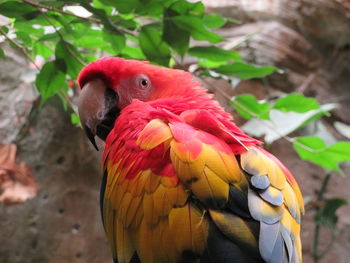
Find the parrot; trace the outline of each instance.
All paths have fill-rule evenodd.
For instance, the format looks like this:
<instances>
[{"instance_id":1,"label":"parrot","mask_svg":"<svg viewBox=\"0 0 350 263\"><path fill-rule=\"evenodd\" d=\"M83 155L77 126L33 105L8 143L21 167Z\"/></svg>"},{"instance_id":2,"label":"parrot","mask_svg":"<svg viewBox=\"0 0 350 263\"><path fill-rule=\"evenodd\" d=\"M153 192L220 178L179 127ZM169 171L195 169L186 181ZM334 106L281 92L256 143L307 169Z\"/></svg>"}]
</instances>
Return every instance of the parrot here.
<instances>
[{"instance_id":1,"label":"parrot","mask_svg":"<svg viewBox=\"0 0 350 263\"><path fill-rule=\"evenodd\" d=\"M100 194L100 206L103 226L110 246L114 263L174 263L178 262L223 263L259 262L274 263L302 263L300 231L301 217L304 213L303 199L300 188L290 171L273 155L262 148L262 142L247 135L233 122L233 117L216 101L190 72L155 65L148 62L117 57L103 57L85 66L78 75L78 83L81 90L78 101L78 111L82 126L88 138L98 151L96 136L103 140L102 167L103 173Z\"/></svg>"}]
</instances>

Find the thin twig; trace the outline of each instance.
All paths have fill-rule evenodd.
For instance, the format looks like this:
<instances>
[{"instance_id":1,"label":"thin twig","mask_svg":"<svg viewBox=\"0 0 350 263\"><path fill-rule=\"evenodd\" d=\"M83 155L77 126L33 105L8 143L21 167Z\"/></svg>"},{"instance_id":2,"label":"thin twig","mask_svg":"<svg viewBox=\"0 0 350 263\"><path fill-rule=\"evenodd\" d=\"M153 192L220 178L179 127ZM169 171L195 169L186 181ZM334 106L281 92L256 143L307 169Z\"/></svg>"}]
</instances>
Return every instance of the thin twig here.
<instances>
[{"instance_id":1,"label":"thin twig","mask_svg":"<svg viewBox=\"0 0 350 263\"><path fill-rule=\"evenodd\" d=\"M45 5L34 2L30 0L22 0L22 2L30 5L37 8L38 10L43 9L47 10L78 18L92 23L103 24L102 20L98 18L90 17L85 17L69 12L50 6ZM132 35L136 37L138 35L134 32L125 28L119 27L114 24L109 20L107 22L110 27L117 31ZM96 10L87 3L81 3L82 8L83 7L97 16L96 12L93 11Z\"/></svg>"},{"instance_id":2,"label":"thin twig","mask_svg":"<svg viewBox=\"0 0 350 263\"><path fill-rule=\"evenodd\" d=\"M122 32L131 35L135 37L139 37L138 36L134 31L126 29L126 28L116 26L108 17L101 15L101 12L97 9L93 7L88 3L83 2L79 4L90 12L94 14L95 16L99 17L99 23L102 23L105 27L109 28L113 31L116 32Z\"/></svg>"},{"instance_id":3,"label":"thin twig","mask_svg":"<svg viewBox=\"0 0 350 263\"><path fill-rule=\"evenodd\" d=\"M40 9L40 12L43 16L46 21L52 26L55 31L55 32L59 37L64 44L70 54L74 58L81 64L84 66L88 65L87 64L77 56L74 52L69 46L63 36L56 27L50 20L48 16L43 12Z\"/></svg>"},{"instance_id":4,"label":"thin twig","mask_svg":"<svg viewBox=\"0 0 350 263\"><path fill-rule=\"evenodd\" d=\"M312 254L314 261L314 263L318 263L322 256L322 254L320 254L318 250L319 242L319 238L321 226L316 222L314 230L313 240L312 247ZM324 199L324 195L326 191L331 176L331 172L328 172L324 178L323 179L321 187L319 192L317 196L317 200L318 202L322 202ZM317 208L316 213L318 213L319 212L321 208Z\"/></svg>"},{"instance_id":5,"label":"thin twig","mask_svg":"<svg viewBox=\"0 0 350 263\"><path fill-rule=\"evenodd\" d=\"M0 26L0 34L2 35L10 42L22 51L27 58L31 61L37 70L40 70L40 68L33 59L24 47L22 46L14 40L9 37L8 36L5 31L2 30Z\"/></svg>"},{"instance_id":6,"label":"thin twig","mask_svg":"<svg viewBox=\"0 0 350 263\"><path fill-rule=\"evenodd\" d=\"M23 2L37 8L43 9L60 13L66 15L72 16L83 20L95 23L100 23L100 20L92 17L85 17L77 15L73 13L67 12L65 11L54 7L41 4L28 0L22 0L22 2Z\"/></svg>"},{"instance_id":7,"label":"thin twig","mask_svg":"<svg viewBox=\"0 0 350 263\"><path fill-rule=\"evenodd\" d=\"M298 92L302 94L304 93L307 88L309 88L310 85L315 78L315 74L313 73L311 74L308 75L308 76L297 89Z\"/></svg>"}]
</instances>

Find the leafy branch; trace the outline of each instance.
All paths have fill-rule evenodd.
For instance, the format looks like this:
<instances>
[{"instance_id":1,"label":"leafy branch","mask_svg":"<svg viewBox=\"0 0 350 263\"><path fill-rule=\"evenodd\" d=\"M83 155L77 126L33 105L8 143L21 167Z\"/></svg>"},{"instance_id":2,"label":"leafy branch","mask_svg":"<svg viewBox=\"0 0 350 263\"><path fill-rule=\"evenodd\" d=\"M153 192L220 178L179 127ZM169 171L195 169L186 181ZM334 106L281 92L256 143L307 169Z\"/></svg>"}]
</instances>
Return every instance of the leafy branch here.
<instances>
[{"instance_id":1,"label":"leafy branch","mask_svg":"<svg viewBox=\"0 0 350 263\"><path fill-rule=\"evenodd\" d=\"M6 32L0 27L0 34L12 44L16 47L21 50L28 60L30 60L34 66L35 66L37 70L40 70L39 66L36 63L27 51L26 48L22 46L14 40L9 37L8 36Z\"/></svg>"}]
</instances>

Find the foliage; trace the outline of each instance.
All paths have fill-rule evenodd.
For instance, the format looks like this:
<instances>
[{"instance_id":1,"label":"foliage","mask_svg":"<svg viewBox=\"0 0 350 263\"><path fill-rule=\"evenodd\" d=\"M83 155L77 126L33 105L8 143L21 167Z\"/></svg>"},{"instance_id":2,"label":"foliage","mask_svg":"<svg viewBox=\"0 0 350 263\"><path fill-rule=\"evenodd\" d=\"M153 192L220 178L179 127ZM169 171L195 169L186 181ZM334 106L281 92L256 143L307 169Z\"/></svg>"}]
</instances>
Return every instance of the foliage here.
<instances>
[{"instance_id":1,"label":"foliage","mask_svg":"<svg viewBox=\"0 0 350 263\"><path fill-rule=\"evenodd\" d=\"M317 223L318 224L330 228L333 232L335 229L338 218L336 214L336 210L340 208L342 206L347 204L347 201L343 199L339 198L331 198L333 199L328 199L325 204L318 212L315 219Z\"/></svg>"},{"instance_id":2,"label":"foliage","mask_svg":"<svg viewBox=\"0 0 350 263\"><path fill-rule=\"evenodd\" d=\"M19 1L13 0L9 1L4 0L0 1L0 14L10 18L10 23L1 28L1 34L7 37L12 46L19 47L23 49L33 62L37 56L43 57L46 61L39 73L35 83L43 102L56 94L60 94L62 98L66 98L68 90L67 81L76 79L79 72L84 65L106 55L138 59L146 59L154 63L165 66L173 66L177 59L181 60L186 56L196 57L204 71L208 67L220 74L236 76L243 79L266 76L274 71L274 67L260 67L244 63L236 50L225 50L214 44L225 41L221 36L213 32L212 29L221 27L230 20L216 14L205 14L205 8L201 2L191 3L184 0L141 0L123 1L95 0L91 2L78 0L72 1L40 1L36 2L27 0ZM89 16L81 16L76 10L76 5L85 10ZM198 41L196 46L191 46L191 39ZM0 48L0 57L4 53ZM8 36L16 35L14 39Z\"/></svg>"},{"instance_id":3,"label":"foliage","mask_svg":"<svg viewBox=\"0 0 350 263\"><path fill-rule=\"evenodd\" d=\"M73 83L82 67L102 56L118 56L135 59L145 59L163 66L182 66L185 57L195 58L197 65L195 73L199 76L208 76L229 79L235 78L242 79L262 78L277 71L273 66L259 66L246 63L236 50L225 50L220 47L225 39L213 31L229 22L238 22L215 14L206 14L204 5L200 2L188 2L184 0L99 0L87 1L79 0L65 1L0 0L0 14L9 18L9 22L0 28L0 33L13 48L20 49L38 69L35 84L40 94L42 103L53 96L59 95L65 105L69 104L74 108L70 98L75 95ZM274 100L259 101L253 95L241 95L233 98L230 103L242 117L250 120L242 127L246 132L258 136L265 136L265 140L270 143L280 138L284 138L290 141L301 159L310 161L326 169L341 173L340 164L345 161L350 161L350 142L338 142L328 146L320 137L310 136L292 138L288 135L319 119L333 109L336 105L320 105L314 98L307 98L299 94L290 94ZM344 203L342 199L327 200L324 207L318 211L316 220L323 226L334 227L336 220L335 211ZM74 112L71 116L72 123L79 126L79 118ZM39 55L45 62L43 66L36 65L35 61ZM0 59L7 56L0 47ZM83 10L84 14L76 10Z\"/></svg>"}]
</instances>

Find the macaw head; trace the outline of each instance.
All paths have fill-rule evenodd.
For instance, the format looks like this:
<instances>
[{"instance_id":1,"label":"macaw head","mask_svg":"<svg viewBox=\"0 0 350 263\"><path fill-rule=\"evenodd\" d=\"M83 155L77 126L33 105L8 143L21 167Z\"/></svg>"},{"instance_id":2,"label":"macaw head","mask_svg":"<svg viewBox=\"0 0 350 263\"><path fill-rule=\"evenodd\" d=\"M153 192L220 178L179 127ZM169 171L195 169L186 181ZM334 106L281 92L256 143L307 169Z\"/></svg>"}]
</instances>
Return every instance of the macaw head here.
<instances>
[{"instance_id":1,"label":"macaw head","mask_svg":"<svg viewBox=\"0 0 350 263\"><path fill-rule=\"evenodd\" d=\"M79 99L79 115L84 129L88 137L96 148L95 135L105 140L114 125L115 120L118 116L121 110L133 102L133 100L150 101L164 98L188 96L203 93L203 89L193 80L193 76L188 72L156 66L144 61L128 60L117 57L105 57L94 62L85 67L80 73L78 79L79 86L82 90Z\"/></svg>"}]
</instances>

